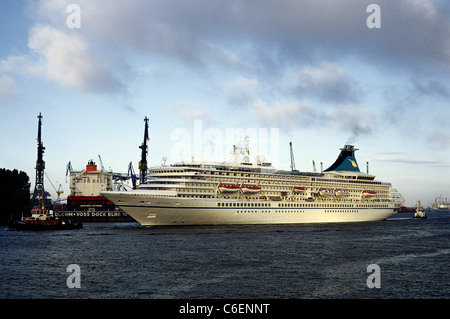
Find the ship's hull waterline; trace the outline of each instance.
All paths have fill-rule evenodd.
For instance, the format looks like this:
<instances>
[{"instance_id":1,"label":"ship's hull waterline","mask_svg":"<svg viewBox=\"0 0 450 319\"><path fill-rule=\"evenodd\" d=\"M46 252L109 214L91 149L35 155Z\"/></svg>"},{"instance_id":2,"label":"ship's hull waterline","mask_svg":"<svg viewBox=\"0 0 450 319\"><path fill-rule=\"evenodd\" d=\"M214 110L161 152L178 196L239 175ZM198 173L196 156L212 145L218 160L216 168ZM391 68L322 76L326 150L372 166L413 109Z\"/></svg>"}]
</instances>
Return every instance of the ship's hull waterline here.
<instances>
[{"instance_id":1,"label":"ship's hull waterline","mask_svg":"<svg viewBox=\"0 0 450 319\"><path fill-rule=\"evenodd\" d=\"M397 210L393 203L355 204L346 204L310 203L300 204L269 201L255 203L238 201L220 201L213 199L205 199L173 198L167 197L163 199L159 196L145 195L145 191L140 192L131 192L125 195L121 192L109 192L102 194L112 201L122 203L118 206L143 226L192 225L220 225L243 224L281 224L363 222L384 220L396 214ZM345 207L332 207L340 205ZM231 206L221 206L226 204Z\"/></svg>"}]
</instances>

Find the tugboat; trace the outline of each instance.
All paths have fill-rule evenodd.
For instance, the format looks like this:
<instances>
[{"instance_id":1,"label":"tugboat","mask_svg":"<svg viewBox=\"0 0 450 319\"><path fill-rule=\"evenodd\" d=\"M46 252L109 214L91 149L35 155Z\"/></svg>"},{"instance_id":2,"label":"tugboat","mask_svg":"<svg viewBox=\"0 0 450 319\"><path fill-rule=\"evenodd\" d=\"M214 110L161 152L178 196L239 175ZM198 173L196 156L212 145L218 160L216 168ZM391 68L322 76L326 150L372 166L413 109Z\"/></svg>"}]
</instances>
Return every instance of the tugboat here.
<instances>
[{"instance_id":1,"label":"tugboat","mask_svg":"<svg viewBox=\"0 0 450 319\"><path fill-rule=\"evenodd\" d=\"M421 208L421 203L419 200L416 205L416 211L414 215L414 218L424 219L428 218L427 217L422 207Z\"/></svg>"},{"instance_id":2,"label":"tugboat","mask_svg":"<svg viewBox=\"0 0 450 319\"><path fill-rule=\"evenodd\" d=\"M79 229L83 227L83 224L78 222L63 221L58 218L54 217L53 212L45 208L36 208L32 210L32 216L24 217L20 220L8 223L8 227L13 230L54 230L75 229Z\"/></svg>"}]
</instances>

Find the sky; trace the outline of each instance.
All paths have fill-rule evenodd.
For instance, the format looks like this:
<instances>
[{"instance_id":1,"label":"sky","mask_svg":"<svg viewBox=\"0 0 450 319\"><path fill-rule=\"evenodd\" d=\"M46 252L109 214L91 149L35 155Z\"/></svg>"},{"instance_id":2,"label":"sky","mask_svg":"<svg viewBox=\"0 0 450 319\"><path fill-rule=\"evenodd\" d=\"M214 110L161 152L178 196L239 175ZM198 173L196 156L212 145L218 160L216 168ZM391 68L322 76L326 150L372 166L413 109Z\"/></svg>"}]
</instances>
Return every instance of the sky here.
<instances>
[{"instance_id":1,"label":"sky","mask_svg":"<svg viewBox=\"0 0 450 319\"><path fill-rule=\"evenodd\" d=\"M329 0L156 0L57 0L33 1L1 0L0 5L0 168L24 170L29 176L34 189L38 114L43 116L42 139L45 147L46 189L54 195L60 183L66 196L70 194L66 166L70 161L74 170L82 170L91 158L99 165L99 154L106 169L126 174L130 161L137 172L144 131L144 117L149 119L148 161L150 166L183 161L227 161L232 147L248 134L251 161L260 154L279 169L291 169L289 143L292 141L296 170L313 171L312 161L325 169L332 164L345 144L355 145L358 164L364 173L369 161L369 172L379 180L392 183L411 207L418 199L428 206L438 196L450 197L450 2L443 0Z\"/></svg>"}]
</instances>

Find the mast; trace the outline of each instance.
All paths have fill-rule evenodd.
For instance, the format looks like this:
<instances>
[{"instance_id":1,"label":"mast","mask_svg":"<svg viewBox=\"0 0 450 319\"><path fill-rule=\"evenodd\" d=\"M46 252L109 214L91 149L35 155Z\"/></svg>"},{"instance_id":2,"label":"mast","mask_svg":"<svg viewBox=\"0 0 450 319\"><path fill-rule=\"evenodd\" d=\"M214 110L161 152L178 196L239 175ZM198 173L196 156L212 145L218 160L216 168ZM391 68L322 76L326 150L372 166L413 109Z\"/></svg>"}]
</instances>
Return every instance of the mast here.
<instances>
[{"instance_id":1,"label":"mast","mask_svg":"<svg viewBox=\"0 0 450 319\"><path fill-rule=\"evenodd\" d=\"M140 178L140 184L144 184L146 181L148 165L147 164L147 156L148 150L147 141L149 140L148 131L148 119L146 116L144 120L145 121L144 138L144 140L141 146L138 147L141 149L141 161L139 162Z\"/></svg>"},{"instance_id":2,"label":"mast","mask_svg":"<svg viewBox=\"0 0 450 319\"><path fill-rule=\"evenodd\" d=\"M294 157L292 145L292 142L289 142L290 150L291 167L291 171L296 171Z\"/></svg>"},{"instance_id":3,"label":"mast","mask_svg":"<svg viewBox=\"0 0 450 319\"><path fill-rule=\"evenodd\" d=\"M33 207L38 204L37 201L40 196L39 203L40 208L44 208L45 204L44 176L45 162L43 159L43 156L45 148L43 145L41 134L42 121L42 117L41 112L38 117L38 132L37 141L38 145L37 150L36 172L36 178L31 207Z\"/></svg>"}]
</instances>

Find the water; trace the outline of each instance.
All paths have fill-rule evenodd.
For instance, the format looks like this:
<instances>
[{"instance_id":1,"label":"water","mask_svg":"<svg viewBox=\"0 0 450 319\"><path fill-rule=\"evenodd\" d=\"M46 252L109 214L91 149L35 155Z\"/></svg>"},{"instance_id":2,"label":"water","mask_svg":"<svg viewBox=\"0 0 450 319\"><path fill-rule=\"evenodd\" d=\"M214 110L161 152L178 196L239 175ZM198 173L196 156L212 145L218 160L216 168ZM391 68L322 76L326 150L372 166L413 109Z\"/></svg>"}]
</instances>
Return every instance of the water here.
<instances>
[{"instance_id":1,"label":"water","mask_svg":"<svg viewBox=\"0 0 450 319\"><path fill-rule=\"evenodd\" d=\"M401 214L388 221L348 224L300 225L174 227L144 228L135 223L85 223L82 230L48 231L9 231L6 226L0 226L0 298L46 298L138 298L229 299L268 298L272 299L351 298L450 298L450 214L429 213L426 220L411 219L411 215ZM366 270L371 263L380 266L380 288L367 288L367 278L372 274ZM72 273L66 271L69 264L77 264L80 268L80 288L68 288L67 279Z\"/></svg>"}]
</instances>

